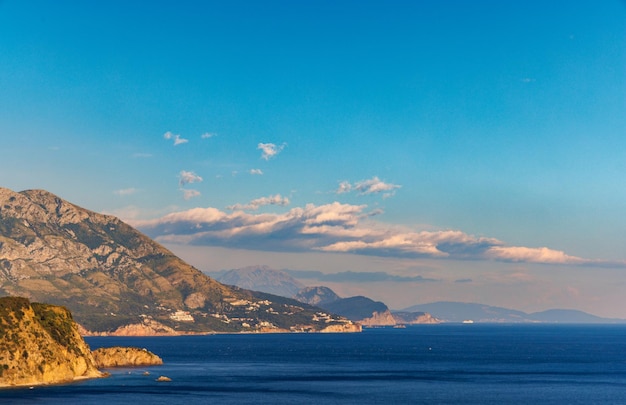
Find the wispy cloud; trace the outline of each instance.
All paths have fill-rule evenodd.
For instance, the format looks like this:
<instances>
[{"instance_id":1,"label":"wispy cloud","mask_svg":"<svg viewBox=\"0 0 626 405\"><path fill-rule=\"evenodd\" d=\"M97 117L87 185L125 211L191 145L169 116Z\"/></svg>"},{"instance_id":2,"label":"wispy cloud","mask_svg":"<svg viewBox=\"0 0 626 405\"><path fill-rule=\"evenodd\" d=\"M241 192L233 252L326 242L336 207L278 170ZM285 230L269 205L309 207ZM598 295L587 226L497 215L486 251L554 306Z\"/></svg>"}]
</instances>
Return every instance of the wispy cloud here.
<instances>
[{"instance_id":1,"label":"wispy cloud","mask_svg":"<svg viewBox=\"0 0 626 405\"><path fill-rule=\"evenodd\" d=\"M231 210L258 210L262 206L270 205L285 206L289 205L290 201L287 197L283 197L279 194L275 194L277 195L271 196L258 198L253 200L246 204L237 204L226 207Z\"/></svg>"},{"instance_id":2,"label":"wispy cloud","mask_svg":"<svg viewBox=\"0 0 626 405\"><path fill-rule=\"evenodd\" d=\"M137 190L136 188L127 188L123 189L119 189L114 191L113 193L120 196L125 196L134 194L138 191Z\"/></svg>"},{"instance_id":3,"label":"wispy cloud","mask_svg":"<svg viewBox=\"0 0 626 405\"><path fill-rule=\"evenodd\" d=\"M164 139L169 140L174 140L174 146L177 146L188 142L188 140L180 137L181 136L177 134L173 134L173 133L169 131L164 134Z\"/></svg>"},{"instance_id":4,"label":"wispy cloud","mask_svg":"<svg viewBox=\"0 0 626 405\"><path fill-rule=\"evenodd\" d=\"M273 213L253 214L244 212L267 204L286 205L287 200L279 195L256 199L247 204L227 207L235 212L229 214L215 208L198 208L170 214L158 219L138 222L134 224L149 235L165 242L232 247L244 249L272 251L317 251L386 257L500 261L551 264L600 266L616 265L625 267L625 263L609 263L581 258L545 247L530 247L508 246L503 242L493 238L474 236L457 230L421 231L386 224L373 220L374 211L367 211L367 206L335 203L318 206L309 204L304 207L297 207L280 214Z\"/></svg>"},{"instance_id":5,"label":"wispy cloud","mask_svg":"<svg viewBox=\"0 0 626 405\"><path fill-rule=\"evenodd\" d=\"M202 194L198 191L193 189L181 189L181 190L183 193L183 198L186 200L192 199L192 198L200 196Z\"/></svg>"},{"instance_id":6,"label":"wispy cloud","mask_svg":"<svg viewBox=\"0 0 626 405\"><path fill-rule=\"evenodd\" d=\"M195 174L194 172L190 171L184 171L184 170L179 173L179 184L181 187L187 184L194 183L202 182L203 178Z\"/></svg>"},{"instance_id":7,"label":"wispy cloud","mask_svg":"<svg viewBox=\"0 0 626 405\"><path fill-rule=\"evenodd\" d=\"M384 272L355 272L351 271L332 273L323 273L319 271L299 270L291 270L287 269L283 270L295 278L308 279L313 279L324 282L410 282L425 282L440 281L438 280L429 278L425 278L421 276L400 276L391 274Z\"/></svg>"},{"instance_id":8,"label":"wispy cloud","mask_svg":"<svg viewBox=\"0 0 626 405\"><path fill-rule=\"evenodd\" d=\"M394 195L397 189L402 187L398 185L381 181L376 175L370 179L357 182L353 184L347 181L341 181L335 193L338 194L342 194L355 191L360 195L382 194L383 198L387 198Z\"/></svg>"},{"instance_id":9,"label":"wispy cloud","mask_svg":"<svg viewBox=\"0 0 626 405\"><path fill-rule=\"evenodd\" d=\"M213 133L206 132L201 135L201 139L208 139L217 136L217 134Z\"/></svg>"},{"instance_id":10,"label":"wispy cloud","mask_svg":"<svg viewBox=\"0 0 626 405\"><path fill-rule=\"evenodd\" d=\"M338 188L336 191L336 194L343 194L352 191L352 185L347 181L341 181Z\"/></svg>"},{"instance_id":11,"label":"wispy cloud","mask_svg":"<svg viewBox=\"0 0 626 405\"><path fill-rule=\"evenodd\" d=\"M263 175L263 173L261 169L252 169L248 172L252 175Z\"/></svg>"},{"instance_id":12,"label":"wispy cloud","mask_svg":"<svg viewBox=\"0 0 626 405\"><path fill-rule=\"evenodd\" d=\"M263 152L261 156L264 160L268 160L274 157L282 151L286 147L286 143L281 144L283 145L278 146L272 143L259 143L256 149L259 149Z\"/></svg>"}]
</instances>

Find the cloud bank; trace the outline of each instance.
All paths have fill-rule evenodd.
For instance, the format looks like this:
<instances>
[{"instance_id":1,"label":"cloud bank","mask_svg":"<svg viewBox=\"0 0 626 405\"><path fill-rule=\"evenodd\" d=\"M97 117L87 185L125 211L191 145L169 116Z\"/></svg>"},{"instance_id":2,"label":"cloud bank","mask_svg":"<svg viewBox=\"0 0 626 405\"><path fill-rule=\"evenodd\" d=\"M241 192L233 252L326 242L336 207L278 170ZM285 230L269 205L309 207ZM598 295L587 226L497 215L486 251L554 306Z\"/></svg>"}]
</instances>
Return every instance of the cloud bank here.
<instances>
[{"instance_id":1,"label":"cloud bank","mask_svg":"<svg viewBox=\"0 0 626 405\"><path fill-rule=\"evenodd\" d=\"M130 223L160 242L227 247L254 250L292 252L309 252L313 251L376 256L383 257L497 261L548 264L604 266L605 262L585 259L544 247L508 246L503 242L493 238L475 236L457 230L421 231L382 223L373 219L380 211L367 211L367 205L353 205L336 202L319 206L311 204L293 208L283 213L249 213L244 211L270 204L283 206L288 204L288 200L278 195L254 200L247 204L230 206L231 214L212 207L198 208L172 213L157 219Z\"/></svg>"},{"instance_id":2,"label":"cloud bank","mask_svg":"<svg viewBox=\"0 0 626 405\"><path fill-rule=\"evenodd\" d=\"M319 271L305 270L294 270L286 269L283 270L295 278L308 279L313 279L324 282L365 282L363 283L377 282L433 282L438 280L427 278L420 276L399 276L383 272L357 272L349 271L333 273L323 273Z\"/></svg>"}]
</instances>

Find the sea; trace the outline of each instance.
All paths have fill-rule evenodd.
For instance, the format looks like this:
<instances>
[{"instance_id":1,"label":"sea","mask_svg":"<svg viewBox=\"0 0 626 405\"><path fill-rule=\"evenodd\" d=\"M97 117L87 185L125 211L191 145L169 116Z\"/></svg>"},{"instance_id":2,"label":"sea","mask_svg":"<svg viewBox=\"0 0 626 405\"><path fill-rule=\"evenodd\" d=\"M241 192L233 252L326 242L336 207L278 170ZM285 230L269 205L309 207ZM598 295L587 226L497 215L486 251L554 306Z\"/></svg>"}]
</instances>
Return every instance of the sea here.
<instances>
[{"instance_id":1,"label":"sea","mask_svg":"<svg viewBox=\"0 0 626 405\"><path fill-rule=\"evenodd\" d=\"M109 378L82 381L66 385L30 387L0 391L0 403L17 404L304 404L626 404L626 325L462 324L411 325L405 328L371 328L359 333L336 334L228 334L170 337L92 337L86 339L92 349L117 345L143 347L159 355L165 360L163 366L113 369ZM171 382L156 382L159 376L169 377Z\"/></svg>"}]
</instances>

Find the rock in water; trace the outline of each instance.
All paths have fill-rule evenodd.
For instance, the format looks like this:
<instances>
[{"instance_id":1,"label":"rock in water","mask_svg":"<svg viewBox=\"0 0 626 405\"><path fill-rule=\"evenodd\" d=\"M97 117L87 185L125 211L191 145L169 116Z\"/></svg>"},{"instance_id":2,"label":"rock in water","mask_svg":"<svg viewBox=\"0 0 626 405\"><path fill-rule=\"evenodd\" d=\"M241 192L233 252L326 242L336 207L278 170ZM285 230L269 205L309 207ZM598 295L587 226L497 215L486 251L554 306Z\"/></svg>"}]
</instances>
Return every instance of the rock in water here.
<instances>
[{"instance_id":1,"label":"rock in water","mask_svg":"<svg viewBox=\"0 0 626 405\"><path fill-rule=\"evenodd\" d=\"M160 365L164 363L160 357L146 349L129 347L111 347L109 348L100 348L92 352L97 368L124 367L139 366Z\"/></svg>"},{"instance_id":2,"label":"rock in water","mask_svg":"<svg viewBox=\"0 0 626 405\"><path fill-rule=\"evenodd\" d=\"M104 373L98 371L89 348L81 336L70 312L64 307L35 303L21 297L2 297L0 301L0 387L49 384L68 382L78 379L105 377Z\"/></svg>"}]
</instances>

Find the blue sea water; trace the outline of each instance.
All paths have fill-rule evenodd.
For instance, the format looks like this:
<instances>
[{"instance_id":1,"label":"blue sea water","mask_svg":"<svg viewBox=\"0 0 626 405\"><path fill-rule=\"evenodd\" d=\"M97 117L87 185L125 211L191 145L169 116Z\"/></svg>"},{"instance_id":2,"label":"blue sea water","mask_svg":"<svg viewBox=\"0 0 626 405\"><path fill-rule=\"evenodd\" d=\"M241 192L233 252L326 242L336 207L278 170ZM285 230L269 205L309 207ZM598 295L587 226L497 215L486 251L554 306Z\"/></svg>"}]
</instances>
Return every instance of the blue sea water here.
<instances>
[{"instance_id":1,"label":"blue sea water","mask_svg":"<svg viewBox=\"0 0 626 405\"><path fill-rule=\"evenodd\" d=\"M393 404L416 403L441 404L626 404L626 326L622 325L448 325L420 325L399 329L388 328L368 329L359 334L291 334L223 335L135 338L108 337L86 339L92 348L118 345L144 347L160 355L165 361L164 366L111 370L110 378L84 381L68 385L5 390L0 392L0 403L33 404L81 404L102 403L125 404L195 404L212 403L227 404L348 403ZM159 375L169 376L172 382L155 382Z\"/></svg>"}]
</instances>

